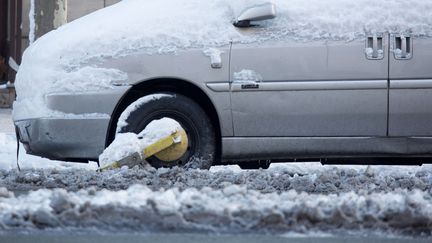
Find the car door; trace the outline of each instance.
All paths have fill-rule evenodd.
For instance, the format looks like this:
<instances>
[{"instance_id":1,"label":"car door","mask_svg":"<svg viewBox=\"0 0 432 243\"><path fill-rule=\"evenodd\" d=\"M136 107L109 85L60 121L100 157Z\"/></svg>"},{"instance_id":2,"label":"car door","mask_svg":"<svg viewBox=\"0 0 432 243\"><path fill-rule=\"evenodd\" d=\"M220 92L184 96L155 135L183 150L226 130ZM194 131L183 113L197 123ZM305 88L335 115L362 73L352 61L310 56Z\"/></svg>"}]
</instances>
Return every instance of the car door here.
<instances>
[{"instance_id":1,"label":"car door","mask_svg":"<svg viewBox=\"0 0 432 243\"><path fill-rule=\"evenodd\" d=\"M284 40L250 44L233 43L231 54L231 93L233 122L235 136L244 137L305 137L362 136L386 136L387 130L388 82L388 35L382 34L348 42L324 40L320 41L308 41ZM264 29L248 29L241 32L245 35L255 35Z\"/></svg>"},{"instance_id":2,"label":"car door","mask_svg":"<svg viewBox=\"0 0 432 243\"><path fill-rule=\"evenodd\" d=\"M408 35L392 34L391 39L390 71L389 116L389 136L432 136L432 38L418 38Z\"/></svg>"}]
</instances>

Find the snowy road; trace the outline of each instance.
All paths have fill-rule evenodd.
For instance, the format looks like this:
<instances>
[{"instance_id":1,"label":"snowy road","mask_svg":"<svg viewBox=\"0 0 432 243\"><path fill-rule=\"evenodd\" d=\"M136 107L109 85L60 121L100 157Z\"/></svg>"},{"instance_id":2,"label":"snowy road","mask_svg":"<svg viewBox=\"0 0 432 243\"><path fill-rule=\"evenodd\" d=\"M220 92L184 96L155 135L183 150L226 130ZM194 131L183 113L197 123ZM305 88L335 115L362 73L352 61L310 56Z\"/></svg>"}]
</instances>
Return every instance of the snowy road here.
<instances>
[{"instance_id":1,"label":"snowy road","mask_svg":"<svg viewBox=\"0 0 432 243\"><path fill-rule=\"evenodd\" d=\"M420 237L418 241L428 240L432 233L432 166L413 167L387 166L322 166L316 163L285 164L273 165L269 170L243 171L236 166L216 167L209 171L173 169L125 169L100 173L94 172L94 165L61 164L22 154L20 161L24 169L20 172L14 169L14 143L8 111L2 110L0 120L1 126L0 141L0 161L3 165L0 171L0 233L0 239L11 239L15 242L26 242L26 238L13 233L25 230L32 232L46 232L68 229L73 232L90 228L107 233L114 231L150 232L239 233L290 235L300 234L304 240L294 242L311 242L310 232L319 232L321 242L337 242L347 235L376 236L387 238ZM285 238L272 237L269 242L291 242ZM208 242L219 242L221 238L207 238ZM360 238L352 242L365 242L364 238ZM82 236L87 240L94 236ZM225 240L234 242L235 237ZM40 242L45 241L42 233Z\"/></svg>"}]
</instances>

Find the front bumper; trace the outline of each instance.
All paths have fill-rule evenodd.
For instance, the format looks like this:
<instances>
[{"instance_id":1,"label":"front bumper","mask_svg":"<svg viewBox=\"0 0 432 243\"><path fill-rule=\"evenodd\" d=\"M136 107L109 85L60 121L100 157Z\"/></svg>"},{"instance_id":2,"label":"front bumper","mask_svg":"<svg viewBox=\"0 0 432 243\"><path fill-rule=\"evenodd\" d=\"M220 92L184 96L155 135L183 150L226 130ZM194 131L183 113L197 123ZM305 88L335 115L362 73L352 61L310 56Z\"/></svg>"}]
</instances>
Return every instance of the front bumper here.
<instances>
[{"instance_id":1,"label":"front bumper","mask_svg":"<svg viewBox=\"0 0 432 243\"><path fill-rule=\"evenodd\" d=\"M107 90L83 93L60 93L47 95L46 100L47 108L55 112L48 114L38 114L31 116L23 109L14 106L14 121L21 140L29 154L37 155L51 159L73 161L94 160L104 151L110 117L122 96L126 93L130 86L117 86Z\"/></svg>"},{"instance_id":2,"label":"front bumper","mask_svg":"<svg viewBox=\"0 0 432 243\"><path fill-rule=\"evenodd\" d=\"M51 159L72 161L95 160L104 151L107 130L111 119L108 117L88 117L66 118L41 118L15 121L15 125L19 134L20 140L24 145L26 150L30 154L36 155Z\"/></svg>"}]
</instances>

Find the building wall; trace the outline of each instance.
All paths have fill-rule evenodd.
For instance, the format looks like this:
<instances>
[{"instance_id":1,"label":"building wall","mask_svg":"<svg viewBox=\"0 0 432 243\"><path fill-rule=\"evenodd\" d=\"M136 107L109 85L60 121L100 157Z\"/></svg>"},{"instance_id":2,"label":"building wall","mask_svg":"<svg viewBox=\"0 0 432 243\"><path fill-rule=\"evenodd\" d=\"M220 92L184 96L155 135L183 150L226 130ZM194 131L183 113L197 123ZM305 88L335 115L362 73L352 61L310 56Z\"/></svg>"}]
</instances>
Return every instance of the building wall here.
<instances>
[{"instance_id":1,"label":"building wall","mask_svg":"<svg viewBox=\"0 0 432 243\"><path fill-rule=\"evenodd\" d=\"M2 69L2 74L0 78L5 80L0 80L3 84L7 80L14 81L15 73L7 64L10 56L11 57L19 62L21 58L21 40L20 42L21 31L20 27L21 23L21 18L22 0L0 0L0 33L0 50L3 60L0 69ZM4 88L4 85L0 90L0 108L10 107L15 97L15 91L13 87Z\"/></svg>"},{"instance_id":2,"label":"building wall","mask_svg":"<svg viewBox=\"0 0 432 243\"><path fill-rule=\"evenodd\" d=\"M68 17L67 15L68 22L72 21L78 18L97 10L111 5L116 3L120 1L121 0L68 0L67 6L68 10Z\"/></svg>"}]
</instances>

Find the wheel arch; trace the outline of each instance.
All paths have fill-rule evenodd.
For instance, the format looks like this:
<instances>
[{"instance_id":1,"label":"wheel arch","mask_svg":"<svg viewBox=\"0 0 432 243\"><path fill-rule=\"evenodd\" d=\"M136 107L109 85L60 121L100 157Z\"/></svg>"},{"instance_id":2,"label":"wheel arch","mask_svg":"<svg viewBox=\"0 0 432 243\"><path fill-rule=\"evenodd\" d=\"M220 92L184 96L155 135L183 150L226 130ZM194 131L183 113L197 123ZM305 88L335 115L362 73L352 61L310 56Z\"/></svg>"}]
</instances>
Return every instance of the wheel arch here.
<instances>
[{"instance_id":1,"label":"wheel arch","mask_svg":"<svg viewBox=\"0 0 432 243\"><path fill-rule=\"evenodd\" d=\"M106 138L105 143L105 147L109 146L114 139L116 130L117 122L122 112L131 104L138 99L146 95L158 92L172 92L181 94L193 100L202 107L208 116L209 116L216 133L216 156L215 163L221 163L222 144L221 127L218 113L213 103L209 97L201 88L189 81L183 79L173 78L156 78L137 83L130 88L123 96L117 104L111 116Z\"/></svg>"}]
</instances>

